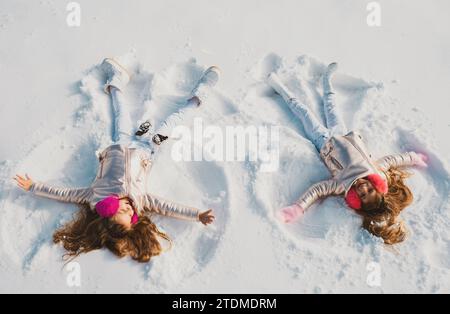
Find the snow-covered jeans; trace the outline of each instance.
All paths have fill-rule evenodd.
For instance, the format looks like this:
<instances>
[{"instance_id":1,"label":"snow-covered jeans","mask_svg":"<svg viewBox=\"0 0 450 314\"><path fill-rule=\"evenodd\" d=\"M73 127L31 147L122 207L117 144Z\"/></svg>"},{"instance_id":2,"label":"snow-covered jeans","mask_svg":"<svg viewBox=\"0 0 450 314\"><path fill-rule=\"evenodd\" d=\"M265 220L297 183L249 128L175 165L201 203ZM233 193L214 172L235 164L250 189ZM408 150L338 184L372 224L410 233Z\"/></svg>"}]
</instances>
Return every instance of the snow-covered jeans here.
<instances>
[{"instance_id":1,"label":"snow-covered jeans","mask_svg":"<svg viewBox=\"0 0 450 314\"><path fill-rule=\"evenodd\" d=\"M321 123L310 108L306 105L299 102L296 98L292 98L286 101L292 112L299 118L303 125L307 137L315 146L319 152L324 144L328 141L328 139L335 135L343 135L347 134L347 129L343 120L339 114L336 107L335 96L330 83L326 81L324 84L324 93L323 100L326 122L326 127Z\"/></svg>"}]
</instances>

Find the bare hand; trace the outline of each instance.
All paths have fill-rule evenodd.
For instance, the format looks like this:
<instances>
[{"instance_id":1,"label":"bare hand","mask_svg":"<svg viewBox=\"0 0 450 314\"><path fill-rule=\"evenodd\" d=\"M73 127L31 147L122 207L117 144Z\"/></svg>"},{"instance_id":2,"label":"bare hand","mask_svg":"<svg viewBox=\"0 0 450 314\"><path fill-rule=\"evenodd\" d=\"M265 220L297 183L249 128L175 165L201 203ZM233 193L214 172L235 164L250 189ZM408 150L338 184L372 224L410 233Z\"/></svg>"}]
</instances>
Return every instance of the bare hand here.
<instances>
[{"instance_id":1,"label":"bare hand","mask_svg":"<svg viewBox=\"0 0 450 314\"><path fill-rule=\"evenodd\" d=\"M215 216L212 214L213 210L211 209L209 210L204 212L199 215L199 218L200 222L206 226L209 224L213 223L215 219Z\"/></svg>"},{"instance_id":2,"label":"bare hand","mask_svg":"<svg viewBox=\"0 0 450 314\"><path fill-rule=\"evenodd\" d=\"M19 187L26 191L29 191L34 182L33 181L26 173L25 177L18 175L15 176L14 179Z\"/></svg>"}]
</instances>

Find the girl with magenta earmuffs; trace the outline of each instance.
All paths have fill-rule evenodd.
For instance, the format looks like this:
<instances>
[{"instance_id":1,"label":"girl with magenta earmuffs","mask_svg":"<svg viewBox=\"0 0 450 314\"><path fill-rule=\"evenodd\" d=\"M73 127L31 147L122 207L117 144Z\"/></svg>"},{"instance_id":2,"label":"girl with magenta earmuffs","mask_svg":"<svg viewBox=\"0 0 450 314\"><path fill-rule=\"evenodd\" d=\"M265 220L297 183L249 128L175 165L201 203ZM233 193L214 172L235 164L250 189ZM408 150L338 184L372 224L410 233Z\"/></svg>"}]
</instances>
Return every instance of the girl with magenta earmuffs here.
<instances>
[{"instance_id":1,"label":"girl with magenta earmuffs","mask_svg":"<svg viewBox=\"0 0 450 314\"><path fill-rule=\"evenodd\" d=\"M105 92L110 96L113 111L114 131L112 135L113 144L103 151L99 157L99 165L96 178L88 188L69 188L55 187L43 182L36 182L28 176L16 175L15 179L19 187L35 195L68 203L78 204L80 209L73 220L60 227L53 235L53 242L62 244L67 253L66 257L73 259L81 254L104 248L109 250L119 257L129 256L139 262L149 262L151 258L162 253L164 249L159 241L163 239L171 242L168 236L157 228L151 217L155 214L197 222L207 225L212 224L215 218L212 210L203 210L169 201L148 192L148 181L153 163L154 155L158 148L170 135L167 130L180 119L182 111L173 114L158 128L156 133L149 132L151 126L148 120L140 126L138 131L134 134L130 113L123 94L132 76L123 62L109 58L104 60L101 67L106 77ZM203 74L192 91L186 98L185 109L191 107L195 108L201 105L205 91L213 87L218 81L220 72L217 67L210 67ZM144 137L148 132L151 136Z\"/></svg>"},{"instance_id":2,"label":"girl with magenta earmuffs","mask_svg":"<svg viewBox=\"0 0 450 314\"><path fill-rule=\"evenodd\" d=\"M326 120L326 127L321 123L308 106L298 101L293 94L281 81L274 72L268 76L268 83L285 101L291 110L300 120L304 127L307 138L314 144L331 175L330 179L315 184L306 191L293 205L283 208L277 213L280 219L286 223L291 223L301 218L307 209L318 199L333 195L344 197L347 205L364 218L362 226L372 234L382 238L386 244L393 244L401 242L406 238L406 232L403 222L398 219L400 212L412 203L413 195L411 191L405 183L405 178L409 175L404 171L404 167L414 166L427 167L427 156L414 152L387 156L378 160L373 159L369 153L360 134L353 132L348 132L342 118L338 113L335 102L335 94L331 79L337 68L337 63L331 63L327 68L323 76L323 102Z\"/></svg>"}]
</instances>

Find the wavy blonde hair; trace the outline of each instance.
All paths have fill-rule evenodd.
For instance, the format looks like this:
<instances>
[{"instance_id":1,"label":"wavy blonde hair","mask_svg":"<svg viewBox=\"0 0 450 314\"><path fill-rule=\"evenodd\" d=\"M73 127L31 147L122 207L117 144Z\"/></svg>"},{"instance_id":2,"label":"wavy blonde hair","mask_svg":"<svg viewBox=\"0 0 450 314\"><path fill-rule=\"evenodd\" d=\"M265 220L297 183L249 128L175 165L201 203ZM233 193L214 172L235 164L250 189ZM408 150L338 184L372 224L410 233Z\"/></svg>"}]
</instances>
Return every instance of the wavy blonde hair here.
<instances>
[{"instance_id":1,"label":"wavy blonde hair","mask_svg":"<svg viewBox=\"0 0 450 314\"><path fill-rule=\"evenodd\" d=\"M380 195L377 199L377 204L364 204L360 213L363 217L363 223L362 227L372 234L383 239L386 244L393 245L404 241L407 235L407 231L403 221L399 221L398 217L402 211L413 202L413 195L411 191L405 183L405 179L410 176L410 174L398 168L391 168L385 173L388 180L388 192L385 196Z\"/></svg>"}]
</instances>

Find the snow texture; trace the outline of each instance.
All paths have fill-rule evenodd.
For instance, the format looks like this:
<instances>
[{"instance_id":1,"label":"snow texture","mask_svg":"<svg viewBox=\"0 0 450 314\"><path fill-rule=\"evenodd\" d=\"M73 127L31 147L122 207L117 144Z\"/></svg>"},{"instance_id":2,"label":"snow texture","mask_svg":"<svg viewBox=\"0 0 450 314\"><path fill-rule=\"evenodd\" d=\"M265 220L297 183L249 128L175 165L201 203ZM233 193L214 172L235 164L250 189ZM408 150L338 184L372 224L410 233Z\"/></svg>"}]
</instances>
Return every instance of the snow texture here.
<instances>
[{"instance_id":1,"label":"snow texture","mask_svg":"<svg viewBox=\"0 0 450 314\"><path fill-rule=\"evenodd\" d=\"M125 15L121 1L79 1L83 12L82 26L76 30L65 26L65 1L6 1L0 3L0 81L2 85L0 175L0 292L53 292L76 293L122 292L153 293L396 293L450 293L450 226L449 109L450 97L443 92L450 82L448 22L443 12L450 10L448 3L440 1L401 1L397 4L380 1L385 13L382 28L374 30L365 25L365 1L269 1L229 1L214 5L206 1L132 1ZM63 248L52 244L52 232L70 219L78 207L35 197L18 189L11 178L17 173L26 173L38 180L61 186L87 186L94 179L98 162L96 153L110 144L111 114L109 98L102 91L104 78L99 66L103 56L124 55L135 61L131 68L133 76L125 95L137 127L147 116L156 125L181 107L185 98L203 71L212 64L219 64L223 73L220 83L200 108L186 113L185 124L192 129L194 118L202 118L205 124L224 129L228 126L277 126L280 132L279 167L275 172L261 172L261 162L174 162L170 156L174 141L169 140L158 153L151 175L151 192L199 208L214 208L217 222L211 226L159 217L155 221L174 241L174 248L144 266L129 259L118 259L104 249L77 258L82 276L81 287L70 287L66 282L69 273L61 259ZM401 214L410 232L406 242L389 248L362 229L360 218L345 206L341 198L329 198L311 207L301 222L286 226L275 219L275 210L295 201L311 184L330 177L313 145L304 138L302 126L279 97L264 83L268 72L275 71L300 100L310 105L323 122L321 75L330 61L339 61L341 66L334 79L338 103L349 129L361 131L374 157L413 150L427 154L431 158L428 169L412 169L408 183L415 196L414 203ZM372 286L368 280L373 265L379 265L381 285ZM396 14L404 17L403 25L397 24ZM322 27L327 20L328 33Z\"/></svg>"}]
</instances>

